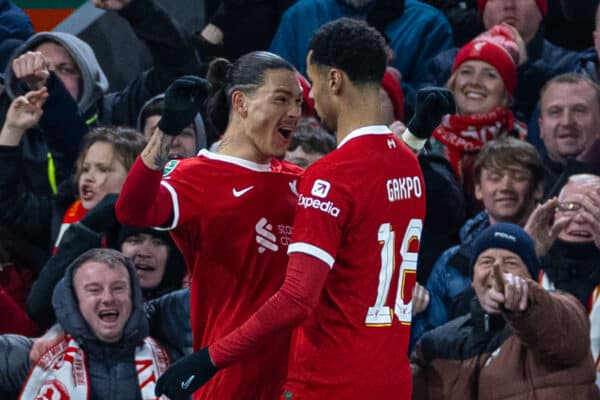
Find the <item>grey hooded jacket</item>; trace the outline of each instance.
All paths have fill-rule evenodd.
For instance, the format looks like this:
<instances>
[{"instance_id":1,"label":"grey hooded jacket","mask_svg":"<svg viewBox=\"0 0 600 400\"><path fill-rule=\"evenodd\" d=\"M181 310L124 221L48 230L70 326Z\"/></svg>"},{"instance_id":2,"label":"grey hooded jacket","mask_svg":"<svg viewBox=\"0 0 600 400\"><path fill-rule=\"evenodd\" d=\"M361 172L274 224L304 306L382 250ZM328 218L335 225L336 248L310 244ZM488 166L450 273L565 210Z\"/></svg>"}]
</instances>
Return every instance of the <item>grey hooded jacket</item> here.
<instances>
[{"instance_id":1,"label":"grey hooded jacket","mask_svg":"<svg viewBox=\"0 0 600 400\"><path fill-rule=\"evenodd\" d=\"M143 40L152 55L153 67L142 74L121 91L106 94L109 84L91 47L76 36L60 32L41 32L34 35L25 42L15 54L20 55L36 47L43 42L52 41L61 45L67 50L79 67L82 77L82 85L78 105L81 113L90 124L97 122L103 125L123 125L135 127L138 113L144 103L155 95L164 92L170 83L181 75L198 74L201 69L201 63L193 44L191 35L183 29L161 8L152 0L134 0L118 12L129 22L138 37ZM8 94L12 97L22 94L23 89L15 77L9 62L5 75Z\"/></svg>"},{"instance_id":2,"label":"grey hooded jacket","mask_svg":"<svg viewBox=\"0 0 600 400\"><path fill-rule=\"evenodd\" d=\"M118 399L123 400L141 400L138 379L134 362L134 350L149 333L149 329L143 306L141 289L132 263L128 263L127 268L132 279L132 313L124 328L123 338L117 343L113 344L102 342L95 336L80 313L73 285L73 263L67 270L65 276L56 287L53 294L52 301L58 321L63 330L73 336L85 351L90 380L90 400ZM2 399L15 399L27 378L31 366L28 355L32 345L32 340L16 335L2 335L0 339L0 394ZM170 351L172 361L180 357L182 353Z\"/></svg>"}]
</instances>

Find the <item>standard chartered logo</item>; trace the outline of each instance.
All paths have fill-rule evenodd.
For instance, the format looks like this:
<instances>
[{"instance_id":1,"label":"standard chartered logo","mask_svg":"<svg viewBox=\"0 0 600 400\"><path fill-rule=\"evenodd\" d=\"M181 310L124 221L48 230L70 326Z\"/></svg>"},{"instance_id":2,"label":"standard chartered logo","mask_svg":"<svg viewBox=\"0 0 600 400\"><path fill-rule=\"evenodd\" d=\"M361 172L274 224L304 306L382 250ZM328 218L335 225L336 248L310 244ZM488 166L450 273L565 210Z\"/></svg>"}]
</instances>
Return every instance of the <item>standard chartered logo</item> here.
<instances>
[{"instance_id":1,"label":"standard chartered logo","mask_svg":"<svg viewBox=\"0 0 600 400\"><path fill-rule=\"evenodd\" d=\"M255 226L256 236L256 241L259 245L258 251L261 255L266 249L276 252L278 249L277 240L276 236L272 232L273 226L268 223L267 219L263 217L259 220Z\"/></svg>"}]
</instances>

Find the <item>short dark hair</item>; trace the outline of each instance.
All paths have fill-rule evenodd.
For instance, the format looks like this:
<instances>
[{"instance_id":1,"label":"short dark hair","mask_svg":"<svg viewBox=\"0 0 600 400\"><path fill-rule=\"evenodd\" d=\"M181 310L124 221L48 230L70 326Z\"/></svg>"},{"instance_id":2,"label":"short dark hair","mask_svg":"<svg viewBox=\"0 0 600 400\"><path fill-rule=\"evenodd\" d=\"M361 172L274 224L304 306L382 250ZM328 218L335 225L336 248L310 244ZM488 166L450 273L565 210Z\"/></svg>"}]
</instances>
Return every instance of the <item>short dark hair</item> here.
<instances>
[{"instance_id":1,"label":"short dark hair","mask_svg":"<svg viewBox=\"0 0 600 400\"><path fill-rule=\"evenodd\" d=\"M243 55L233 63L223 58L216 59L211 62L207 75L207 79L212 85L211 96L208 100L208 115L211 122L220 135L225 132L228 123L231 107L231 95L236 90L250 95L264 83L265 74L267 70L285 69L291 71L295 71L294 67L287 61L278 55L265 51L255 51Z\"/></svg>"},{"instance_id":2,"label":"short dark hair","mask_svg":"<svg viewBox=\"0 0 600 400\"><path fill-rule=\"evenodd\" d=\"M134 270L133 267L132 261L120 252L116 250L108 248L94 248L89 250L88 250L76 258L72 263L71 275L70 279L73 280L76 272L81 266L87 262L92 261L107 264L111 269L120 266L124 267L127 271L130 279L134 279L130 275L130 271Z\"/></svg>"},{"instance_id":3,"label":"short dark hair","mask_svg":"<svg viewBox=\"0 0 600 400\"><path fill-rule=\"evenodd\" d=\"M299 122L293 134L291 143L288 150L293 151L299 146L307 153L315 153L326 154L335 149L336 145L335 138L321 126L315 118L302 118Z\"/></svg>"},{"instance_id":4,"label":"short dark hair","mask_svg":"<svg viewBox=\"0 0 600 400\"><path fill-rule=\"evenodd\" d=\"M344 71L354 83L381 83L387 64L387 57L385 47L385 39L377 30L363 21L344 17L322 25L312 37L309 48L312 52L310 63L338 68Z\"/></svg>"},{"instance_id":5,"label":"short dark hair","mask_svg":"<svg viewBox=\"0 0 600 400\"><path fill-rule=\"evenodd\" d=\"M569 84L574 85L582 82L588 85L594 91L599 111L600 111L600 85L588 77L578 73L570 72L558 75L547 81L543 86L540 92L540 101L550 86L554 84Z\"/></svg>"},{"instance_id":6,"label":"short dark hair","mask_svg":"<svg viewBox=\"0 0 600 400\"><path fill-rule=\"evenodd\" d=\"M498 139L487 142L480 151L476 158L474 165L474 177L475 183L480 183L483 169L507 169L517 167L521 167L531 172L533 178L532 189L536 187L544 181L544 167L542 159L535 147L526 141L507 136Z\"/></svg>"}]
</instances>

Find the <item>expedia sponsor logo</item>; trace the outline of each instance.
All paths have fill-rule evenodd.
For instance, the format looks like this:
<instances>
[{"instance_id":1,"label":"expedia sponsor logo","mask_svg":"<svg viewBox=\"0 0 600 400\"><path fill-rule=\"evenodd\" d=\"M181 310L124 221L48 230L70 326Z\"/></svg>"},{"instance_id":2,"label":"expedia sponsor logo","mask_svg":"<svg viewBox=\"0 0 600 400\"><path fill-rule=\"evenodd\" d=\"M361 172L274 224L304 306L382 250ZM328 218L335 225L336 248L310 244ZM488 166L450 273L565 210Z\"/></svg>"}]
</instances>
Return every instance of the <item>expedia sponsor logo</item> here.
<instances>
[{"instance_id":1,"label":"expedia sponsor logo","mask_svg":"<svg viewBox=\"0 0 600 400\"><path fill-rule=\"evenodd\" d=\"M305 208L312 208L317 209L330 215L334 217L338 217L340 213L340 209L334 205L333 201L324 201L310 197L306 197L300 194L298 201L298 205Z\"/></svg>"},{"instance_id":2,"label":"expedia sponsor logo","mask_svg":"<svg viewBox=\"0 0 600 400\"><path fill-rule=\"evenodd\" d=\"M390 179L386 181L386 187L389 201L392 202L402 200L410 199L414 197L419 198L422 196L422 188L420 179L416 176L411 177L405 177Z\"/></svg>"}]
</instances>

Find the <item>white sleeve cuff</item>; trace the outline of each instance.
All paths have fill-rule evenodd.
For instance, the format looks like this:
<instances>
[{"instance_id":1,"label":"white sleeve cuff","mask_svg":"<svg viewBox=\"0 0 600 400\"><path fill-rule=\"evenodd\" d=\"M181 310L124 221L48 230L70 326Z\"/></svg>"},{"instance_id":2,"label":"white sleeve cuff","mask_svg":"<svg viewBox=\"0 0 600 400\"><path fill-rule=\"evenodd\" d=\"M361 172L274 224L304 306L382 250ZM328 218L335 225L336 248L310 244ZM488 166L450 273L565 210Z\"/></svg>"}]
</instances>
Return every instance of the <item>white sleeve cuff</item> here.
<instances>
[{"instance_id":1,"label":"white sleeve cuff","mask_svg":"<svg viewBox=\"0 0 600 400\"><path fill-rule=\"evenodd\" d=\"M288 254L295 253L303 253L314 257L322 261L328 265L331 270L336 259L327 252L320 248L310 244L302 242L296 242L298 243L293 243L288 246Z\"/></svg>"},{"instance_id":2,"label":"white sleeve cuff","mask_svg":"<svg viewBox=\"0 0 600 400\"><path fill-rule=\"evenodd\" d=\"M418 151L422 149L427 141L427 139L424 139L417 137L407 128L402 134L401 137L404 142L412 149L416 151Z\"/></svg>"},{"instance_id":3,"label":"white sleeve cuff","mask_svg":"<svg viewBox=\"0 0 600 400\"><path fill-rule=\"evenodd\" d=\"M165 187L169 193L172 201L173 209L173 219L171 225L167 227L156 227L153 229L164 231L171 230L177 227L179 218L179 208L177 192L175 190L172 185L167 182L163 180L160 184Z\"/></svg>"}]
</instances>

